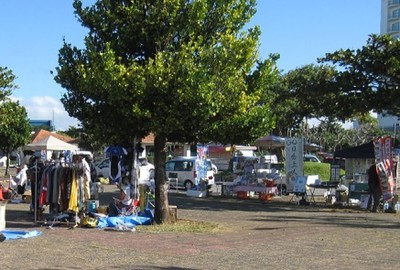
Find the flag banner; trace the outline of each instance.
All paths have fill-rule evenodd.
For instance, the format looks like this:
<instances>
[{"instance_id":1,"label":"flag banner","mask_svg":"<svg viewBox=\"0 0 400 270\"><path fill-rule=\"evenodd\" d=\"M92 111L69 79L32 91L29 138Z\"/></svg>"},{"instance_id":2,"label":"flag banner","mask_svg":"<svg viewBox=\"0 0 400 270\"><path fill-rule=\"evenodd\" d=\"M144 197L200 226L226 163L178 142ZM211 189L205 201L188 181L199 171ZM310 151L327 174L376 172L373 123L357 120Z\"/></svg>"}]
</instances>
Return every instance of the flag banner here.
<instances>
[{"instance_id":1,"label":"flag banner","mask_svg":"<svg viewBox=\"0 0 400 270\"><path fill-rule=\"evenodd\" d=\"M195 184L197 186L200 184L201 180L207 179L207 167L208 151L208 146L199 145L198 144L197 149L196 169L197 175L196 173Z\"/></svg>"},{"instance_id":2,"label":"flag banner","mask_svg":"<svg viewBox=\"0 0 400 270\"><path fill-rule=\"evenodd\" d=\"M389 135L384 137L378 138L373 141L374 145L375 161L380 182L382 194L385 201L391 201L394 195L395 184L394 179L394 173L393 150L393 140Z\"/></svg>"}]
</instances>

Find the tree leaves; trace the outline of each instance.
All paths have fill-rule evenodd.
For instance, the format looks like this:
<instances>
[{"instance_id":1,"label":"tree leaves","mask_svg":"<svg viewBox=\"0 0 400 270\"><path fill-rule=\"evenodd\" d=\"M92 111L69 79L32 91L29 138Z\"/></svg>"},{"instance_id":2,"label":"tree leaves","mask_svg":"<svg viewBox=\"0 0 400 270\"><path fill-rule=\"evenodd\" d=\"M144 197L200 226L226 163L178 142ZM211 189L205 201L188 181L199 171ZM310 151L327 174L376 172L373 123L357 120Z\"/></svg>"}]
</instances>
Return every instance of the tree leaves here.
<instances>
[{"instance_id":1,"label":"tree leaves","mask_svg":"<svg viewBox=\"0 0 400 270\"><path fill-rule=\"evenodd\" d=\"M341 68L336 76L336 86L340 91L346 105L351 105L346 116L350 116L358 112L368 112L371 110L378 112L387 112L396 115L400 115L400 103L397 97L400 83L400 41L394 39L390 36L384 35L380 36L376 35L371 35L367 41L367 44L360 49L354 50L339 50L333 53L329 53L319 61L326 62L331 62Z\"/></svg>"},{"instance_id":2,"label":"tree leaves","mask_svg":"<svg viewBox=\"0 0 400 270\"><path fill-rule=\"evenodd\" d=\"M12 70L10 70L6 67L0 67L0 101L10 96L12 91L18 87L14 82L16 78L16 77L12 72Z\"/></svg>"},{"instance_id":3,"label":"tree leaves","mask_svg":"<svg viewBox=\"0 0 400 270\"><path fill-rule=\"evenodd\" d=\"M258 27L242 31L244 26L255 12L255 0L221 0L119 1L103 0L90 7L83 7L82 1L74 0L75 12L83 26L90 28L85 41L86 48L80 50L65 42L59 53L59 64L55 78L67 91L61 100L69 114L80 120L84 129L100 142L107 144L131 145L134 137L141 138L152 132L155 136L156 185L160 192L156 197L156 217L165 217L166 202L159 202L157 198L164 197L165 177L164 169L166 141L188 143L209 142L234 143L250 141L266 133L273 125L273 119L270 115L268 98L261 103L263 88L275 78L277 72L274 68L275 59L269 59L255 67L258 56L258 39L260 32Z\"/></svg>"}]
</instances>

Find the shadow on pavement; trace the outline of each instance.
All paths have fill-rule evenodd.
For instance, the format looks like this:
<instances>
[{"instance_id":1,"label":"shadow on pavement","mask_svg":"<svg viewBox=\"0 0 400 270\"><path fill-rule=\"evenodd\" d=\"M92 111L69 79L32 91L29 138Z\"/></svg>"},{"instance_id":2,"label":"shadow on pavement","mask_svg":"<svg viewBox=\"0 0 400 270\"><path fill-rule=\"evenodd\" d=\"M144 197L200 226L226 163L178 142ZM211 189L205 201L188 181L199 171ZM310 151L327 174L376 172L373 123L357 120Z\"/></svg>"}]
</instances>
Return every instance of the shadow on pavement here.
<instances>
[{"instance_id":1,"label":"shadow on pavement","mask_svg":"<svg viewBox=\"0 0 400 270\"><path fill-rule=\"evenodd\" d=\"M263 224L270 223L303 223L308 226L327 225L341 227L375 228L396 229L400 228L399 215L385 213L368 213L364 210L349 207L347 208L322 205L312 206L299 206L294 201L290 202L290 196L279 198L275 198L271 201L262 201L254 198L248 199L239 199L232 197L209 196L204 198L192 197L186 196L186 193L182 191L169 192L169 205L176 205L180 209L187 211L201 211L202 215L206 211L214 213L222 214L226 212L225 220L236 219L231 215L237 211L244 221L256 223L255 230L273 230L273 227L263 226ZM34 214L29 209L29 204L17 204L7 203L6 218L7 228L26 228L39 227L42 225L45 218L50 216L48 211L43 214L43 218L34 223ZM99 194L100 205L106 206L112 201L112 197L117 195L117 189L112 186L107 186L104 193ZM278 229L280 226L274 226Z\"/></svg>"}]
</instances>

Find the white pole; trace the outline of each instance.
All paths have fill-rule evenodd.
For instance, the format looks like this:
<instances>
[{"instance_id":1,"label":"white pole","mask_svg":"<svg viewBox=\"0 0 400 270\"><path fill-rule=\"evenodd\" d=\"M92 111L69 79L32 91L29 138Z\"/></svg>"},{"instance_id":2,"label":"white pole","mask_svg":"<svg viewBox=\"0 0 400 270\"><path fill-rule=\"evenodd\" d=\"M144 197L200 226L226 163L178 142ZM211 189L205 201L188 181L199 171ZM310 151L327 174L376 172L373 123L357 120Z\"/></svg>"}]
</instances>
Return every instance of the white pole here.
<instances>
[{"instance_id":1,"label":"white pole","mask_svg":"<svg viewBox=\"0 0 400 270\"><path fill-rule=\"evenodd\" d=\"M34 192L35 196L33 204L34 208L34 222L36 225L37 221L37 190L38 181L37 176L38 170L37 166L38 162L37 164L37 158L35 161L35 181L34 188L35 188Z\"/></svg>"}]
</instances>

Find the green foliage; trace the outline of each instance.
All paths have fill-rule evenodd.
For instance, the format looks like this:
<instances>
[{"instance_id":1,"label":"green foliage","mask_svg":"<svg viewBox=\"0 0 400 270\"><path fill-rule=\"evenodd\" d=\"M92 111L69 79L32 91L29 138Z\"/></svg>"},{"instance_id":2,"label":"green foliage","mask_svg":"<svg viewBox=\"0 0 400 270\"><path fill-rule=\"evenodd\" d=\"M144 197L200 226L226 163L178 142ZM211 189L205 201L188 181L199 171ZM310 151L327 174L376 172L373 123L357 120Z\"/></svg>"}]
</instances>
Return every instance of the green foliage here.
<instances>
[{"instance_id":1,"label":"green foliage","mask_svg":"<svg viewBox=\"0 0 400 270\"><path fill-rule=\"evenodd\" d=\"M142 5L141 1L124 5L112 4L108 1L100 1L93 7L82 7L81 1L74 1L74 7L84 26L89 27L90 33L86 39L86 50L80 50L66 43L60 51L59 65L55 79L68 91L61 99L69 114L81 121L83 127L97 137L99 141L114 144L128 143L133 136L143 137L151 131L157 134L165 134L169 140L183 142L207 142L212 140L227 143L241 143L245 140L251 140L266 132L272 125L269 109L270 102L259 103L263 87L273 81L276 74L275 59L269 59L259 63L256 69L252 71L257 59L258 37L260 33L258 28L249 29L247 33L240 30L255 12L254 1L180 1L179 0ZM143 8L148 15L143 18Z\"/></svg>"},{"instance_id":2,"label":"green foliage","mask_svg":"<svg viewBox=\"0 0 400 270\"><path fill-rule=\"evenodd\" d=\"M72 138L79 138L81 133L83 132L82 128L78 128L76 127L70 126L68 130L60 132L57 132L65 135L66 135Z\"/></svg>"},{"instance_id":3,"label":"green foliage","mask_svg":"<svg viewBox=\"0 0 400 270\"><path fill-rule=\"evenodd\" d=\"M6 67L0 67L0 101L3 100L11 95L12 91L17 88L17 85L13 82L16 78L14 74L13 75L12 70L10 70Z\"/></svg>"},{"instance_id":4,"label":"green foliage","mask_svg":"<svg viewBox=\"0 0 400 270\"><path fill-rule=\"evenodd\" d=\"M6 167L5 174L8 174L9 161L11 152L21 146L25 145L28 141L30 134L30 127L25 108L19 105L19 102L11 101L10 96L13 90L17 88L17 86L14 82L16 77L13 75L12 71L6 68L0 67L0 150L8 157Z\"/></svg>"},{"instance_id":5,"label":"green foliage","mask_svg":"<svg viewBox=\"0 0 400 270\"><path fill-rule=\"evenodd\" d=\"M27 117L27 113L24 107L20 106L18 102L8 101L6 102L0 103L0 112L2 115L6 115L6 117L1 119L0 124L0 148L3 150L9 148L13 150L20 146L25 145L28 141L30 134L30 128L29 121Z\"/></svg>"},{"instance_id":6,"label":"green foliage","mask_svg":"<svg viewBox=\"0 0 400 270\"><path fill-rule=\"evenodd\" d=\"M326 54L324 58L320 59L321 62L330 62L339 67L340 71L335 76L335 84L338 91L338 97L336 105L336 109L340 110L343 116L351 117L359 113L367 113L372 110L379 112L386 112L393 115L400 115L400 105L398 97L398 91L400 83L400 40L394 39L390 36L386 35L371 35L367 41L367 44L360 49L354 50L346 49L342 49L335 52Z\"/></svg>"},{"instance_id":7,"label":"green foliage","mask_svg":"<svg viewBox=\"0 0 400 270\"><path fill-rule=\"evenodd\" d=\"M400 113L399 107L398 90L400 79L399 73L400 40L394 40L389 36L381 36L371 35L365 46L357 50L342 49L335 52L326 54L325 58L319 59L322 65L307 65L291 71L284 75L280 76L277 83L266 91L267 96L271 93L275 100L273 114L278 121L273 133L284 136L302 136L308 141L322 146L324 151L332 152L343 147L350 147L364 143L384 134L377 126L377 122L370 117L370 110L397 115ZM361 128L346 130L338 123L354 119L358 120ZM310 127L306 121L311 118L317 118L322 122L316 127ZM330 61L333 65L327 66Z\"/></svg>"},{"instance_id":8,"label":"green foliage","mask_svg":"<svg viewBox=\"0 0 400 270\"><path fill-rule=\"evenodd\" d=\"M20 106L18 102L8 101L0 103L0 115L5 116L0 118L0 149L4 153L9 157L11 152L19 147L27 144L29 139L30 133L30 128L29 121L27 117L27 113L24 107ZM7 162L6 175L8 172L9 160L8 158Z\"/></svg>"},{"instance_id":9,"label":"green foliage","mask_svg":"<svg viewBox=\"0 0 400 270\"><path fill-rule=\"evenodd\" d=\"M277 126L273 133L285 136L285 129L289 128L293 130L299 128L304 119L326 117L331 119L340 118L336 111L331 111L332 105L335 101L337 89L333 87L332 82L336 73L334 68L324 65L307 65L288 72L287 74L281 75L275 85L267 90L266 96L273 96L274 109L273 113L277 120Z\"/></svg>"},{"instance_id":10,"label":"green foliage","mask_svg":"<svg viewBox=\"0 0 400 270\"><path fill-rule=\"evenodd\" d=\"M304 175L319 175L321 181L329 181L330 179L330 164L328 163L305 162L304 162Z\"/></svg>"},{"instance_id":11,"label":"green foliage","mask_svg":"<svg viewBox=\"0 0 400 270\"><path fill-rule=\"evenodd\" d=\"M42 130L53 131L52 127L50 127L47 125L41 125L37 126L32 126L31 128L33 132L39 131Z\"/></svg>"},{"instance_id":12,"label":"green foliage","mask_svg":"<svg viewBox=\"0 0 400 270\"><path fill-rule=\"evenodd\" d=\"M154 157L156 169L156 200L156 223L160 216L159 207L163 210L162 215L167 216L165 181L166 177L164 169L166 141L190 143L206 143L210 141L225 143L235 143L254 140L272 127L274 122L269 110L270 100L260 100L265 87L276 78L275 58L259 61L258 50L260 31L258 27L242 30L255 12L255 0L179 0L143 2L138 0L117 2L108 0L100 0L90 7L83 7L82 1L74 0L75 13L84 27L89 27L89 33L85 39L85 49L79 49L65 42L59 53L59 65L55 79L67 91L61 100L69 114L80 121L85 132L95 141L106 144L122 145L132 148L133 138L142 138L151 132L155 135Z\"/></svg>"}]
</instances>

